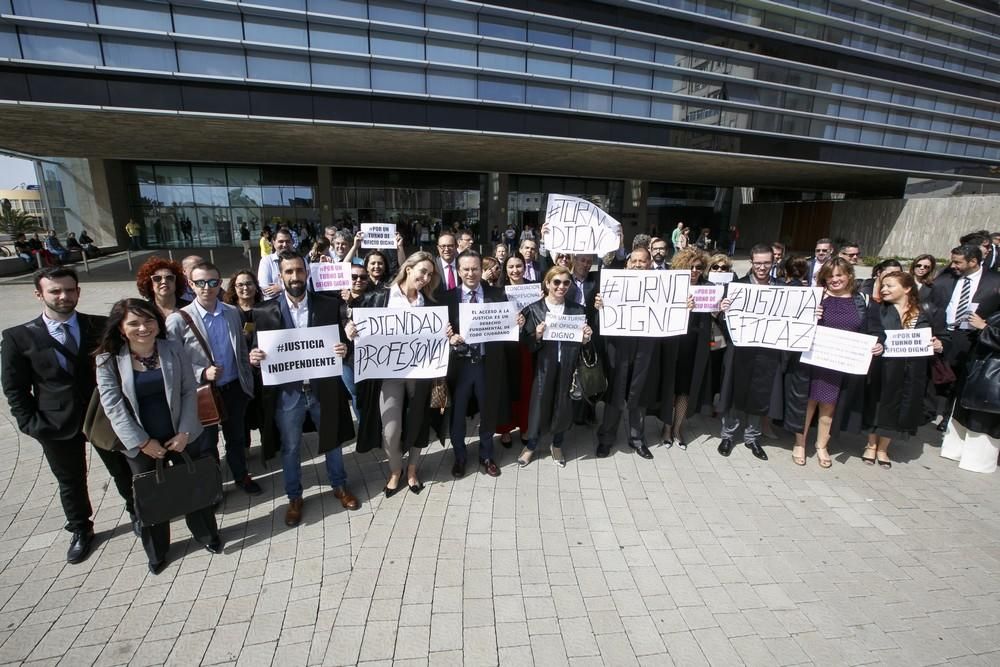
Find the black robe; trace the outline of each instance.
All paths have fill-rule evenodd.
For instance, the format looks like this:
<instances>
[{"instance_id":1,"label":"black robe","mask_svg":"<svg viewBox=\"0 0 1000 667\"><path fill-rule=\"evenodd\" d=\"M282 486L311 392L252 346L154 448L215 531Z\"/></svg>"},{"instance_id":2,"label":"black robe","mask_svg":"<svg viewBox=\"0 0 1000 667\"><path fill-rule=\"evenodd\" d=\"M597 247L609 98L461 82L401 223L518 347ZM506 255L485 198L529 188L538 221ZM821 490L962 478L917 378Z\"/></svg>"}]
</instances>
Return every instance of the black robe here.
<instances>
[{"instance_id":1,"label":"black robe","mask_svg":"<svg viewBox=\"0 0 1000 667\"><path fill-rule=\"evenodd\" d=\"M980 331L969 358L970 363L980 359L993 358L1000 356L1000 310L997 310L996 296L988 302L984 301L977 312L991 312L986 318L987 322L987 327ZM961 406L961 398L964 387L964 377L960 377L956 393L957 398L952 419L972 432L985 434L995 439L1000 438L1000 414L969 410Z\"/></svg>"},{"instance_id":2,"label":"black robe","mask_svg":"<svg viewBox=\"0 0 1000 667\"><path fill-rule=\"evenodd\" d=\"M659 419L665 424L672 424L677 381L676 371L680 363L691 363L691 379L688 394L688 404L685 418L699 413L703 405L711 405L713 397L711 383L709 379L710 344L712 339L712 315L708 313L697 313L691 312L689 316L688 330L684 335L665 338L660 341L657 367L660 372L656 382L656 405ZM681 349L689 347L686 343L691 343L695 351L691 360L681 360L678 355ZM697 284L708 284L706 280Z\"/></svg>"},{"instance_id":3,"label":"black robe","mask_svg":"<svg viewBox=\"0 0 1000 667\"><path fill-rule=\"evenodd\" d=\"M534 376L532 384L531 403L526 439L534 439L549 433L560 433L569 429L573 420L573 408L569 390L581 347L581 343L536 340L535 333L538 324L544 322L548 308L544 298L522 309L525 320L521 333L522 342L532 351L534 363ZM585 315L585 309L575 303L565 302L564 315ZM562 350L561 361L557 355L560 344Z\"/></svg>"},{"instance_id":4,"label":"black robe","mask_svg":"<svg viewBox=\"0 0 1000 667\"><path fill-rule=\"evenodd\" d=\"M349 407L349 398L340 377L331 377L311 380L310 385L320 405L322 417L320 421L318 451L324 453L340 446L354 438L355 430ZM260 427L262 456L265 460L273 457L280 448L280 438L275 417L280 392L284 385L263 386L261 400L263 408ZM341 341L347 340L340 317L341 299L337 293L319 294L311 292L307 294L309 313L308 326L339 325ZM258 332L290 328L282 313L285 298L283 294L276 299L262 302L254 307L255 340Z\"/></svg>"},{"instance_id":5,"label":"black robe","mask_svg":"<svg viewBox=\"0 0 1000 667\"><path fill-rule=\"evenodd\" d=\"M865 397L864 421L866 428L914 434L919 427L929 421L924 405L925 395L930 374L930 364L932 357L890 357L878 356L873 359L867 378ZM868 334L877 335L880 343L884 344L887 330L903 329L897 308L891 304L881 304L872 302L868 310ZM914 328L930 328L946 347L950 337L945 327L944 311L924 303Z\"/></svg>"},{"instance_id":6,"label":"black robe","mask_svg":"<svg viewBox=\"0 0 1000 667\"><path fill-rule=\"evenodd\" d=\"M362 453L383 447L382 420L379 404L382 380L372 379L356 383L359 417L359 427L357 445L357 451ZM427 446L429 437L430 392L433 379L416 380L416 389L412 398L404 396L401 448L404 453L410 447L422 448ZM389 286L366 293L357 307L388 307ZM425 298L425 305L429 306L438 304L429 303Z\"/></svg>"}]
</instances>

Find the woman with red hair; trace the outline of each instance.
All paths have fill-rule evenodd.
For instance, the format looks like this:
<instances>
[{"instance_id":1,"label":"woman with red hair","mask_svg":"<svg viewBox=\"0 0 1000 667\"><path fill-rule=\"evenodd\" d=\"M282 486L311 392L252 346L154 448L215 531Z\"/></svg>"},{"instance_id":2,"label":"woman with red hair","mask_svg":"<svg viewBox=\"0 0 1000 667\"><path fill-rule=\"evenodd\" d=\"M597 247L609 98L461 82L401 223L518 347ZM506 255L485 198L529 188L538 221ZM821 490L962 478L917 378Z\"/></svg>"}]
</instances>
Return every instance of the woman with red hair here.
<instances>
[{"instance_id":1,"label":"woman with red hair","mask_svg":"<svg viewBox=\"0 0 1000 667\"><path fill-rule=\"evenodd\" d=\"M136 283L139 294L157 308L165 318L191 302L179 296L185 293L187 286L186 280L181 266L176 262L159 257L153 255L138 269Z\"/></svg>"}]
</instances>

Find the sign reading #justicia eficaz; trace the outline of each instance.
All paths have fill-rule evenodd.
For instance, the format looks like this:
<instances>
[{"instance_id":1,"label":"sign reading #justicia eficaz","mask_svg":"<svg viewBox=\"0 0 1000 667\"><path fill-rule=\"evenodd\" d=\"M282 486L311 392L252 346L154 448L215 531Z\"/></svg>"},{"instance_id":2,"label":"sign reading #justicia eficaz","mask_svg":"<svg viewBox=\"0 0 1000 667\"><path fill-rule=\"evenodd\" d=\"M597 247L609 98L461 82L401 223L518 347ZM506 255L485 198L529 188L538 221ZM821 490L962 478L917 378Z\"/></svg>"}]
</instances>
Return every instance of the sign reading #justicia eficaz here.
<instances>
[{"instance_id":1,"label":"sign reading #justicia eficaz","mask_svg":"<svg viewBox=\"0 0 1000 667\"><path fill-rule=\"evenodd\" d=\"M446 334L448 323L447 306L432 307L396 308L354 308L351 315L358 332L354 342L354 369L356 382L372 379L421 379L442 377L447 374L449 353L449 346Z\"/></svg>"}]
</instances>

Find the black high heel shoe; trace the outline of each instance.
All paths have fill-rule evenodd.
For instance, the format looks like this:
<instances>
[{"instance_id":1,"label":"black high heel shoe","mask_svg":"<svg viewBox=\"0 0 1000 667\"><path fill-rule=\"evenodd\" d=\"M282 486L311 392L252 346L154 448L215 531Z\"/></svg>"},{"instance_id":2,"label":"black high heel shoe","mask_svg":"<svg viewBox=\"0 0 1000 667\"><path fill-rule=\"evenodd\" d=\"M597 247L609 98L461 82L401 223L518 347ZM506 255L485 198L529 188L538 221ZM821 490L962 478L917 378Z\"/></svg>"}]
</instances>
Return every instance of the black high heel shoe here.
<instances>
[{"instance_id":1,"label":"black high heel shoe","mask_svg":"<svg viewBox=\"0 0 1000 667\"><path fill-rule=\"evenodd\" d=\"M395 489L390 489L387 485L383 490L385 498L390 498L406 487L400 481Z\"/></svg>"},{"instance_id":2,"label":"black high heel shoe","mask_svg":"<svg viewBox=\"0 0 1000 667\"><path fill-rule=\"evenodd\" d=\"M419 480L417 484L410 484L408 488L413 494L418 495L421 493L424 488L423 482L422 484Z\"/></svg>"}]
</instances>

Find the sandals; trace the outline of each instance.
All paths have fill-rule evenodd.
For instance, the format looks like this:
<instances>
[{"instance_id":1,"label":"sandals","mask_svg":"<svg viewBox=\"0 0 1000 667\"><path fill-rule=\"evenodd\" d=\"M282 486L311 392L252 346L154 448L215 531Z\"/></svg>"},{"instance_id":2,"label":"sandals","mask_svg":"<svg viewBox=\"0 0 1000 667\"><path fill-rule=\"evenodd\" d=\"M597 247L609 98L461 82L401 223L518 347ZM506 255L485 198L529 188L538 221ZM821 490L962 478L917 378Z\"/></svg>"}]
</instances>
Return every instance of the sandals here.
<instances>
[{"instance_id":1,"label":"sandals","mask_svg":"<svg viewBox=\"0 0 1000 667\"><path fill-rule=\"evenodd\" d=\"M891 469L892 465L891 461L888 460L888 453L884 451L880 451L876 454L884 454L886 457L886 459L877 458L877 462L880 468L888 470Z\"/></svg>"},{"instance_id":2,"label":"sandals","mask_svg":"<svg viewBox=\"0 0 1000 667\"><path fill-rule=\"evenodd\" d=\"M832 461L829 456L828 451L826 447L822 448L817 447L816 449L818 461L821 468L827 469L832 467ZM822 458L824 454L827 458Z\"/></svg>"},{"instance_id":3,"label":"sandals","mask_svg":"<svg viewBox=\"0 0 1000 667\"><path fill-rule=\"evenodd\" d=\"M792 458L794 463L799 466L806 466L805 445L796 445L793 447ZM801 450L801 455L796 455L796 450Z\"/></svg>"},{"instance_id":4,"label":"sandals","mask_svg":"<svg viewBox=\"0 0 1000 667\"><path fill-rule=\"evenodd\" d=\"M531 461L533 457L534 452L526 447L522 449L522 450L517 460L517 464L522 468L527 466Z\"/></svg>"},{"instance_id":5,"label":"sandals","mask_svg":"<svg viewBox=\"0 0 1000 667\"><path fill-rule=\"evenodd\" d=\"M863 462L868 465L874 465L876 462L876 457L874 454L877 450L877 445L868 444L865 448L863 456L861 457ZM864 455L872 452L873 456L866 456Z\"/></svg>"}]
</instances>

